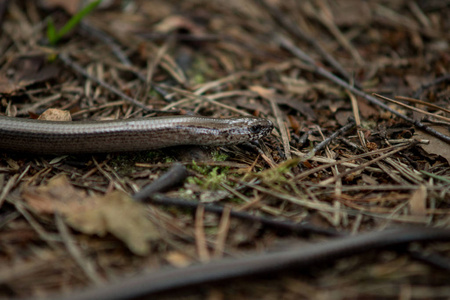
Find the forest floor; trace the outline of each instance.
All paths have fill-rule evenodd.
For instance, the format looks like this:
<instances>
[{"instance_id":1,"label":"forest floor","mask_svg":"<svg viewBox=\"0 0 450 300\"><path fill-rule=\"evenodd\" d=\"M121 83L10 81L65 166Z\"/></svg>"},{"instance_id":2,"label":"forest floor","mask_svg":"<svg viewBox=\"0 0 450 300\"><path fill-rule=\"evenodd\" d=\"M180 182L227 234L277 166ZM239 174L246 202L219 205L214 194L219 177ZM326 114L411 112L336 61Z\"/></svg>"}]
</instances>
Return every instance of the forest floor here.
<instances>
[{"instance_id":1,"label":"forest floor","mask_svg":"<svg viewBox=\"0 0 450 300\"><path fill-rule=\"evenodd\" d=\"M0 114L20 118L36 118L49 109L69 111L72 119L97 121L170 115L200 115L220 118L251 115L271 120L276 128L258 143L215 147L181 147L132 153L112 153L89 155L34 155L0 150L0 298L109 299L131 299L156 293L154 299L374 299L378 298L413 299L447 298L449 294L450 246L448 229L450 222L450 1L315 0L143 1L105 1L50 47L51 24L60 30L77 11L84 1L0 1ZM292 261L285 261L288 251L296 253ZM170 174L168 182L161 181L162 174ZM142 188L152 183L152 190Z\"/></svg>"}]
</instances>

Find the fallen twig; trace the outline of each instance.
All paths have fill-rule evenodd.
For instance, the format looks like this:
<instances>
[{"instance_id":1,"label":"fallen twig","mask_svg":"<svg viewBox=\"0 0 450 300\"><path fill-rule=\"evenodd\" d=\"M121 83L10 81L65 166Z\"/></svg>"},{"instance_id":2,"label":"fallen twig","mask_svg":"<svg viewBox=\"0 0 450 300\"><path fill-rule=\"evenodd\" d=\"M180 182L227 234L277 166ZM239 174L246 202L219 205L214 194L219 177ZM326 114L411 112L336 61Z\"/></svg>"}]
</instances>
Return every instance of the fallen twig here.
<instances>
[{"instance_id":1,"label":"fallen twig","mask_svg":"<svg viewBox=\"0 0 450 300\"><path fill-rule=\"evenodd\" d=\"M332 141L340 135L353 128L356 124L354 119L350 117L349 121L350 122L338 130L336 131L327 138L318 144L311 150L306 154L306 157L310 157L314 156L316 152L321 150L331 143Z\"/></svg>"},{"instance_id":2,"label":"fallen twig","mask_svg":"<svg viewBox=\"0 0 450 300\"><path fill-rule=\"evenodd\" d=\"M178 185L184 181L188 175L187 170L185 166L179 163L175 163L167 172L162 175L156 180L142 189L137 193L133 195L133 199L137 201L143 201L152 197L156 193L160 193L165 191L169 189L174 186Z\"/></svg>"}]
</instances>

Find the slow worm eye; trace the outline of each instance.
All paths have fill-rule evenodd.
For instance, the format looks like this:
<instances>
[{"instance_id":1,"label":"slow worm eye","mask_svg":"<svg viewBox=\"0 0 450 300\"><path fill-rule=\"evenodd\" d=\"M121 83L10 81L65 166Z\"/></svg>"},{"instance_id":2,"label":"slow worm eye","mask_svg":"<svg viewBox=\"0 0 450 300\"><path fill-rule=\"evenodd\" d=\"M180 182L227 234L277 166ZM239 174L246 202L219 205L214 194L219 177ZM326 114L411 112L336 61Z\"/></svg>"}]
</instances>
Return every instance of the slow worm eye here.
<instances>
[{"instance_id":1,"label":"slow worm eye","mask_svg":"<svg viewBox=\"0 0 450 300\"><path fill-rule=\"evenodd\" d=\"M249 128L249 129L251 133L256 134L260 133L263 128L263 126L261 125L254 125Z\"/></svg>"}]
</instances>

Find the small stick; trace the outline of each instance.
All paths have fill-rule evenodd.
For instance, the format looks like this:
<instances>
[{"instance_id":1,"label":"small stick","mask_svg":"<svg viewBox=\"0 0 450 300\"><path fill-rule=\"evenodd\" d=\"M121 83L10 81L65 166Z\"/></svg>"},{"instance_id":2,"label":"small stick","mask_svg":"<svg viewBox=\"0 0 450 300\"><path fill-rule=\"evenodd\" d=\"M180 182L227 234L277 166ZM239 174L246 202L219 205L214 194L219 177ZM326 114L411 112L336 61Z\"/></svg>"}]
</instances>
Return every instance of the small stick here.
<instances>
[{"instance_id":1,"label":"small stick","mask_svg":"<svg viewBox=\"0 0 450 300\"><path fill-rule=\"evenodd\" d=\"M305 156L309 158L315 155L315 153L321 150L327 146L336 138L340 135L353 128L356 124L354 119L353 118L349 118L349 123L344 126L335 132L318 144L311 150Z\"/></svg>"},{"instance_id":2,"label":"small stick","mask_svg":"<svg viewBox=\"0 0 450 300\"><path fill-rule=\"evenodd\" d=\"M159 193L164 192L171 188L180 184L185 180L188 175L188 172L185 166L179 163L174 163L170 169L156 180L142 189L133 196L133 199L137 201L144 201L152 197L155 193Z\"/></svg>"}]
</instances>

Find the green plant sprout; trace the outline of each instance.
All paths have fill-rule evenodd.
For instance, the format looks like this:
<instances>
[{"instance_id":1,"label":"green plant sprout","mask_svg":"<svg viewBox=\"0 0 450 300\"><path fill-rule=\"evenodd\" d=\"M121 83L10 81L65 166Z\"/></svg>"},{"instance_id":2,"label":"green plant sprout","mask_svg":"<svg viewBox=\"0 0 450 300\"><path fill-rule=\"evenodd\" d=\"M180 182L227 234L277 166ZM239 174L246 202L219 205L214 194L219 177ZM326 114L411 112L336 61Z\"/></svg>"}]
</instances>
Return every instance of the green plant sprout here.
<instances>
[{"instance_id":1,"label":"green plant sprout","mask_svg":"<svg viewBox=\"0 0 450 300\"><path fill-rule=\"evenodd\" d=\"M83 19L87 15L97 7L103 0L97 0L90 3L83 8L71 18L69 20L60 30L56 30L56 28L53 20L51 17L48 19L47 30L47 37L50 44L54 46Z\"/></svg>"}]
</instances>

